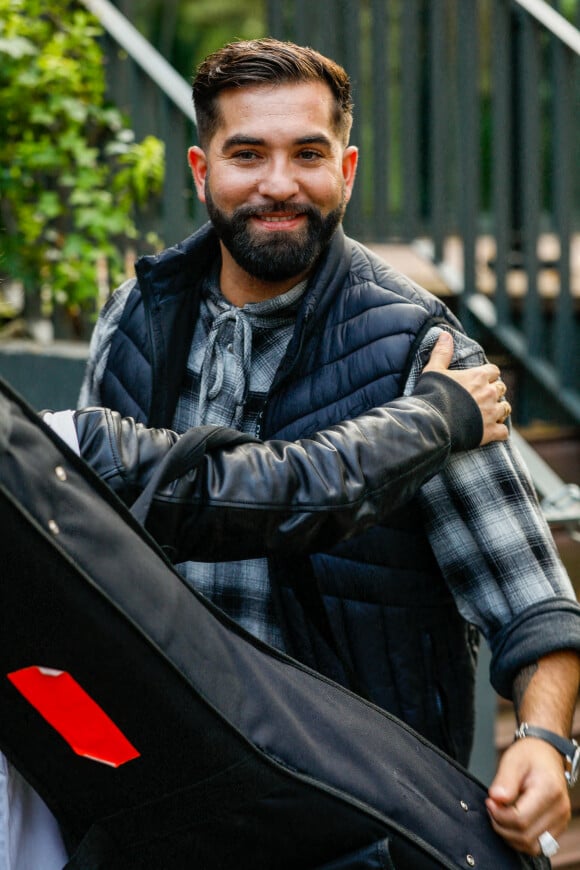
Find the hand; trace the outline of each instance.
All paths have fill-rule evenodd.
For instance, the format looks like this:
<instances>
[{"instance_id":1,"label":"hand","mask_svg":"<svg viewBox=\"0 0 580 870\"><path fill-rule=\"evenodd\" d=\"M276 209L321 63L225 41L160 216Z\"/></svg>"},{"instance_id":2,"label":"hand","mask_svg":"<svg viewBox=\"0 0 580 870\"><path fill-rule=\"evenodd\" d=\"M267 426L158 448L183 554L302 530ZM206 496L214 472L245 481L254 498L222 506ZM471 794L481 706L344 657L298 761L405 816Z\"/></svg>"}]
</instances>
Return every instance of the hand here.
<instances>
[{"instance_id":1,"label":"hand","mask_svg":"<svg viewBox=\"0 0 580 870\"><path fill-rule=\"evenodd\" d=\"M443 331L434 347L429 362L422 371L427 372L438 372L451 378L468 391L478 405L482 417L484 430L480 446L493 441L506 441L510 433L504 421L511 415L511 406L505 398L506 386L500 378L500 369L492 363L460 370L449 370L453 355L453 337L448 333Z\"/></svg>"},{"instance_id":2,"label":"hand","mask_svg":"<svg viewBox=\"0 0 580 870\"><path fill-rule=\"evenodd\" d=\"M493 828L516 849L531 855L541 855L538 837L547 830L556 840L566 828L571 816L571 810L562 757L554 748L544 741L527 737L514 743L504 753L494 780L489 789L486 804Z\"/></svg>"}]
</instances>

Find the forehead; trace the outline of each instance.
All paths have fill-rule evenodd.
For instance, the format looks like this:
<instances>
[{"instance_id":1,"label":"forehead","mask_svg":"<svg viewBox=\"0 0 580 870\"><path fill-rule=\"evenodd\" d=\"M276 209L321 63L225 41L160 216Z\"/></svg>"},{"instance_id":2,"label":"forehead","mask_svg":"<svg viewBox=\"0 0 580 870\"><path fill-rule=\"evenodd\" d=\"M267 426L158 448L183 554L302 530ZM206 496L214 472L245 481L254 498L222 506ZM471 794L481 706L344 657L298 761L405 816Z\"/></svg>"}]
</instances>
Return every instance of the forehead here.
<instances>
[{"instance_id":1,"label":"forehead","mask_svg":"<svg viewBox=\"0 0 580 870\"><path fill-rule=\"evenodd\" d=\"M266 131L272 136L306 134L322 133L332 138L336 138L333 121L334 111L334 99L329 87L324 82L310 82L254 85L224 90L218 95L219 124L216 136L226 138L232 135L263 135Z\"/></svg>"}]
</instances>

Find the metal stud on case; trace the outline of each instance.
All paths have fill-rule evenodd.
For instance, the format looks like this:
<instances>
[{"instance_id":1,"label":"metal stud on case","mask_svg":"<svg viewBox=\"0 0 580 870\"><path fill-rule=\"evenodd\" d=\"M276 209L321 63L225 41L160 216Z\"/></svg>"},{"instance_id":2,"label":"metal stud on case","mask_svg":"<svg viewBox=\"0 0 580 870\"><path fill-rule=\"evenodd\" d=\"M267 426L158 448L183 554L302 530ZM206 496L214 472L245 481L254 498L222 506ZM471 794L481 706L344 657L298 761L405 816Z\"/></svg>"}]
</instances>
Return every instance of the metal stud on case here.
<instances>
[{"instance_id":1,"label":"metal stud on case","mask_svg":"<svg viewBox=\"0 0 580 870\"><path fill-rule=\"evenodd\" d=\"M66 482L67 480L67 475L66 471L61 465L55 467L55 474L58 479L62 482Z\"/></svg>"}]
</instances>

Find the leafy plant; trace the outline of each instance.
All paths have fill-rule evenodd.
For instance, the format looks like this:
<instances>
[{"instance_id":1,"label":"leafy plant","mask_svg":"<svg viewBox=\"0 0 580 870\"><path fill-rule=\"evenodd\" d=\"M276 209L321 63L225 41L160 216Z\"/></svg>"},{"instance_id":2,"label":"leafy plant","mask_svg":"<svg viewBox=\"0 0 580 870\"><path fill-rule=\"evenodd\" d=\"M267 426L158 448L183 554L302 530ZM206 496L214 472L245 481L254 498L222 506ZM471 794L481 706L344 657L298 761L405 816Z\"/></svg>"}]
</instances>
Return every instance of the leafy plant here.
<instances>
[{"instance_id":1,"label":"leafy plant","mask_svg":"<svg viewBox=\"0 0 580 870\"><path fill-rule=\"evenodd\" d=\"M208 54L234 38L249 39L267 35L266 0L175 0L117 0L116 4L123 12L158 49L186 79L190 79L197 65Z\"/></svg>"},{"instance_id":2,"label":"leafy plant","mask_svg":"<svg viewBox=\"0 0 580 870\"><path fill-rule=\"evenodd\" d=\"M145 207L161 190L164 174L164 152L162 143L151 135L138 144L121 113L105 100L105 68L100 25L88 11L72 0L0 0L0 266L6 275L23 283L29 308L64 308L73 319L95 308L99 271L109 270L111 283L122 277L124 248L136 237L135 210Z\"/></svg>"}]
</instances>

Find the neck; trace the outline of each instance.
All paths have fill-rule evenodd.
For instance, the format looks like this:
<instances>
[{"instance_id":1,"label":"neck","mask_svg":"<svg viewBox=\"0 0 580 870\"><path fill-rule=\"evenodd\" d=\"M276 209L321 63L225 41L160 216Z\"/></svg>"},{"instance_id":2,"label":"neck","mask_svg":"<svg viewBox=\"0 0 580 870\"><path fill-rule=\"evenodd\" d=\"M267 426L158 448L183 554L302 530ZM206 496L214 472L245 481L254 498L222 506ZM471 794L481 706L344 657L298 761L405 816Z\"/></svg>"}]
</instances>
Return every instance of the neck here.
<instances>
[{"instance_id":1,"label":"neck","mask_svg":"<svg viewBox=\"0 0 580 870\"><path fill-rule=\"evenodd\" d=\"M224 246L220 242L221 247L222 261L220 276L220 289L222 294L229 302L238 307L242 307L248 303L264 301L280 295L284 293L306 278L309 270L281 281L263 281L249 274L236 263Z\"/></svg>"}]
</instances>

